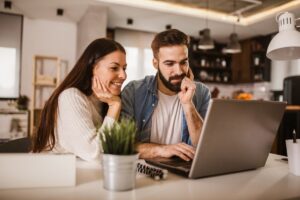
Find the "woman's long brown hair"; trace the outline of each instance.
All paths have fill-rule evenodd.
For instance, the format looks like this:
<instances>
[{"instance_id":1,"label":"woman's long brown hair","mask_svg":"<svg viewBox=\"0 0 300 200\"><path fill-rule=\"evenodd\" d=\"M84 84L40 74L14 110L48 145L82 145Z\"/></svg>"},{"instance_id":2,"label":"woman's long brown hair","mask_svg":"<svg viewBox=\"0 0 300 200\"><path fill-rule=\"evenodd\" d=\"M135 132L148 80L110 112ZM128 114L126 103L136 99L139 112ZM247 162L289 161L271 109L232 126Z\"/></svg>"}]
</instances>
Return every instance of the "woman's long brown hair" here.
<instances>
[{"instance_id":1,"label":"woman's long brown hair","mask_svg":"<svg viewBox=\"0 0 300 200\"><path fill-rule=\"evenodd\" d=\"M57 116L58 102L58 98L61 92L69 88L73 87L79 89L83 93L89 97L92 93L92 85L93 69L98 61L106 55L118 50L125 54L125 50L121 44L112 40L104 38L93 40L85 50L82 55L77 62L74 67L59 86L53 93L47 101L42 111L37 130L33 135L32 142L32 152L40 152L46 150L51 150L54 148L56 140L55 135L56 122ZM107 112L108 107L106 104L106 108L104 112ZM102 112L102 116L106 115Z\"/></svg>"}]
</instances>

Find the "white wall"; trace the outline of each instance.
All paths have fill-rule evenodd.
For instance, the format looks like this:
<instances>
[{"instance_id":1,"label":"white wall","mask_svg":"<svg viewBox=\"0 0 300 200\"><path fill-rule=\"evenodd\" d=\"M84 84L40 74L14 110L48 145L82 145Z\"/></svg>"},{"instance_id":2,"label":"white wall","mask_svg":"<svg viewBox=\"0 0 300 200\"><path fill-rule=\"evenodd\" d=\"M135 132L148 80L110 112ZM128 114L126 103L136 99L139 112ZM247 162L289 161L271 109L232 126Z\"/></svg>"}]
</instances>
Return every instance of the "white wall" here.
<instances>
[{"instance_id":1,"label":"white wall","mask_svg":"<svg viewBox=\"0 0 300 200\"><path fill-rule=\"evenodd\" d=\"M106 37L107 21L107 9L106 7L98 6L92 6L87 9L87 10L83 17L82 17L78 23L77 30L78 35L77 36L77 58L79 58L87 46L94 40L98 38L105 37Z\"/></svg>"},{"instance_id":2,"label":"white wall","mask_svg":"<svg viewBox=\"0 0 300 200\"><path fill-rule=\"evenodd\" d=\"M75 62L76 51L77 31L77 27L76 23L68 22L51 21L47 20L37 19L30 19L24 16L23 33L22 60L21 77L21 94L24 94L31 98L32 94L33 56L37 54L39 55L56 56L68 61L68 66L69 70L74 66Z\"/></svg>"}]
</instances>

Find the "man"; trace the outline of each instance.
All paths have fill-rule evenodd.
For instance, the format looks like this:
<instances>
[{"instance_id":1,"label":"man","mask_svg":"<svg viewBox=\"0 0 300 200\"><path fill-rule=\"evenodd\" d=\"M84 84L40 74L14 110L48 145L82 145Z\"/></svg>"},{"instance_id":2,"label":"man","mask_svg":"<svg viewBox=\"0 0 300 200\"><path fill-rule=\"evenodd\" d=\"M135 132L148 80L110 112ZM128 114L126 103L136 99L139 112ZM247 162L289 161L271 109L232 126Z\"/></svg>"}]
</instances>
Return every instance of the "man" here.
<instances>
[{"instance_id":1,"label":"man","mask_svg":"<svg viewBox=\"0 0 300 200\"><path fill-rule=\"evenodd\" d=\"M134 119L136 123L139 132L137 138L139 142L137 149L141 158L167 157L177 156L187 161L193 159L196 145L197 145L210 98L210 93L207 87L201 83L193 81L193 75L189 67L188 56L188 37L182 32L176 29L172 29L157 34L152 42L151 47L154 55L153 62L154 67L158 70L156 76L146 76L143 80L132 81L125 87L121 94L122 102L122 106L121 115Z\"/></svg>"}]
</instances>

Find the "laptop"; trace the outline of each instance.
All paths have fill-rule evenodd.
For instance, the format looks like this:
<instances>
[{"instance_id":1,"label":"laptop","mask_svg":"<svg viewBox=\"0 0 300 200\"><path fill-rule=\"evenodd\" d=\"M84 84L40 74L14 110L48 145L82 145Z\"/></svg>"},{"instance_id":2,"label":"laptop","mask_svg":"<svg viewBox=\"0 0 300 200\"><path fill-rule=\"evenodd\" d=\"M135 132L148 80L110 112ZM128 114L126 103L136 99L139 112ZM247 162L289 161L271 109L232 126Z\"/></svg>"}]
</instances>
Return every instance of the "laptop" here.
<instances>
[{"instance_id":1,"label":"laptop","mask_svg":"<svg viewBox=\"0 0 300 200\"><path fill-rule=\"evenodd\" d=\"M198 178L226 174L259 168L264 166L269 154L278 129L285 110L286 102L260 101L228 100L216 99L212 99L210 102L199 140L193 161L188 162L178 158L170 159L166 158L146 159L147 163L167 169L172 172L191 178Z\"/></svg>"}]
</instances>

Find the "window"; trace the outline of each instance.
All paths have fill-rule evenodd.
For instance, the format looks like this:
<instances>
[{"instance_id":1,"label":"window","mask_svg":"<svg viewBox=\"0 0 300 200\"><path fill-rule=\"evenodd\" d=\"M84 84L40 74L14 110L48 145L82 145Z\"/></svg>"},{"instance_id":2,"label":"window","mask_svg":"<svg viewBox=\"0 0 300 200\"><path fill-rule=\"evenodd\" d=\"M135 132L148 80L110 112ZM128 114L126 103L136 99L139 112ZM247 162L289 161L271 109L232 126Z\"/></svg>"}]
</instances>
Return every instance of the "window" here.
<instances>
[{"instance_id":1,"label":"window","mask_svg":"<svg viewBox=\"0 0 300 200\"><path fill-rule=\"evenodd\" d=\"M143 49L144 48L132 47L125 47L126 52L127 68L126 72L127 74L127 78L123 85L123 88L129 82L133 80L138 80L142 79L146 76L149 75L155 75L157 70L153 67L152 62L152 50L147 48Z\"/></svg>"},{"instance_id":2,"label":"window","mask_svg":"<svg viewBox=\"0 0 300 200\"><path fill-rule=\"evenodd\" d=\"M21 15L9 14L0 12L0 72L0 99L15 99L19 97L20 89L20 60L21 50L22 32L22 28L23 16Z\"/></svg>"},{"instance_id":3,"label":"window","mask_svg":"<svg viewBox=\"0 0 300 200\"><path fill-rule=\"evenodd\" d=\"M127 68L126 73L127 71L127 78L123 85L123 88L129 82L133 80L139 80L143 78L148 75L156 75L156 70L153 66L152 62L153 56L151 47L151 42L154 38L154 34L152 33L122 29L117 29L115 32L116 40L122 44L125 48L126 52Z\"/></svg>"}]
</instances>

